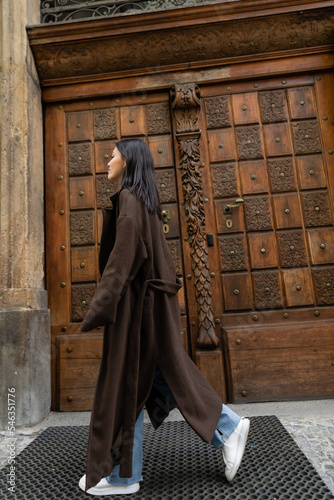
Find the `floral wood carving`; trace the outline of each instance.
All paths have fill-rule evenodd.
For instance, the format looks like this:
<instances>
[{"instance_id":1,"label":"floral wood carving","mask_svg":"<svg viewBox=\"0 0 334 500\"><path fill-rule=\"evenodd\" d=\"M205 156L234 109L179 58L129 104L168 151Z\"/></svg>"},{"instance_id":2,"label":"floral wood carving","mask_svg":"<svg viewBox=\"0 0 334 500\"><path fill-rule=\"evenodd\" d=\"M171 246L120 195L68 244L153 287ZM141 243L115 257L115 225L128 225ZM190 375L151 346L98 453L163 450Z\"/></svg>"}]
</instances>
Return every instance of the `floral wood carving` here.
<instances>
[{"instance_id":1,"label":"floral wood carving","mask_svg":"<svg viewBox=\"0 0 334 500\"><path fill-rule=\"evenodd\" d=\"M182 182L187 220L187 230L189 238L192 271L194 277L199 331L198 340L198 347L207 348L217 347L218 341L215 333L214 318L212 307L212 290L209 271L205 229L205 216L202 185L202 180L199 145L200 130L198 128L198 116L200 108L200 94L198 86L193 83L181 85L176 85L171 92L173 112L177 123L176 135L178 144Z\"/></svg>"},{"instance_id":2,"label":"floral wood carving","mask_svg":"<svg viewBox=\"0 0 334 500\"><path fill-rule=\"evenodd\" d=\"M213 165L211 168L213 184L214 192L214 197L216 198L230 196L238 196L238 189L236 173L236 163L228 163L230 164L217 165Z\"/></svg>"},{"instance_id":3,"label":"floral wood carving","mask_svg":"<svg viewBox=\"0 0 334 500\"><path fill-rule=\"evenodd\" d=\"M263 123L287 121L286 109L285 100L285 90L277 90L273 91L259 92L261 106Z\"/></svg>"},{"instance_id":4,"label":"floral wood carving","mask_svg":"<svg viewBox=\"0 0 334 500\"><path fill-rule=\"evenodd\" d=\"M170 133L170 122L169 105L166 103L160 103L156 104L151 104L147 106L147 121L148 133L149 135L156 134L163 134Z\"/></svg>"},{"instance_id":5,"label":"floral wood carving","mask_svg":"<svg viewBox=\"0 0 334 500\"><path fill-rule=\"evenodd\" d=\"M328 195L327 192L321 191L315 191L317 192L303 193L303 200L304 210L306 222L306 226L315 226L332 225L332 219Z\"/></svg>"},{"instance_id":6,"label":"floral wood carving","mask_svg":"<svg viewBox=\"0 0 334 500\"><path fill-rule=\"evenodd\" d=\"M112 205L110 198L117 190L116 186L113 182L109 181L107 175L97 175L96 178L96 186L97 208L104 208L111 207Z\"/></svg>"},{"instance_id":7,"label":"floral wood carving","mask_svg":"<svg viewBox=\"0 0 334 500\"><path fill-rule=\"evenodd\" d=\"M279 276L278 271L264 271L266 272L254 273L253 274L255 297L255 309L261 309L278 308L282 307L282 303L280 289L281 291Z\"/></svg>"},{"instance_id":8,"label":"floral wood carving","mask_svg":"<svg viewBox=\"0 0 334 500\"><path fill-rule=\"evenodd\" d=\"M86 211L84 212L77 212L71 213L70 220L71 246L83 245L94 244L94 211Z\"/></svg>"},{"instance_id":9,"label":"floral wood carving","mask_svg":"<svg viewBox=\"0 0 334 500\"><path fill-rule=\"evenodd\" d=\"M225 96L221 96L219 97L215 97L204 99L207 119L207 128L218 128L227 127L231 126L231 121L229 109L229 98Z\"/></svg>"},{"instance_id":10,"label":"floral wood carving","mask_svg":"<svg viewBox=\"0 0 334 500\"><path fill-rule=\"evenodd\" d=\"M157 181L159 192L160 199L161 203L167 203L176 201L176 195L175 178L174 169L156 169L155 173Z\"/></svg>"},{"instance_id":11,"label":"floral wood carving","mask_svg":"<svg viewBox=\"0 0 334 500\"><path fill-rule=\"evenodd\" d=\"M271 179L272 191L275 192L289 191L296 190L296 182L292 158L284 158L282 159L268 160L268 164L269 166Z\"/></svg>"},{"instance_id":12,"label":"floral wood carving","mask_svg":"<svg viewBox=\"0 0 334 500\"><path fill-rule=\"evenodd\" d=\"M319 305L334 304L334 267L328 267L320 269L313 269L313 271L316 283L317 295L317 304Z\"/></svg>"},{"instance_id":13,"label":"floral wood carving","mask_svg":"<svg viewBox=\"0 0 334 500\"><path fill-rule=\"evenodd\" d=\"M174 263L176 273L178 276L182 276L183 272L182 271L182 265L181 254L180 241L178 240L167 240L167 243L169 247Z\"/></svg>"},{"instance_id":14,"label":"floral wood carving","mask_svg":"<svg viewBox=\"0 0 334 500\"><path fill-rule=\"evenodd\" d=\"M318 125L316 120L311 120L309 121L305 121L292 124L292 128L296 150L296 154L300 154L315 153L321 152L321 145L319 133Z\"/></svg>"},{"instance_id":15,"label":"floral wood carving","mask_svg":"<svg viewBox=\"0 0 334 500\"><path fill-rule=\"evenodd\" d=\"M245 243L243 235L235 235L231 236L220 237L219 240L220 253L221 259L222 271L247 270L246 260Z\"/></svg>"},{"instance_id":16,"label":"floral wood carving","mask_svg":"<svg viewBox=\"0 0 334 500\"><path fill-rule=\"evenodd\" d=\"M245 211L246 215L247 227L248 231L252 231L267 230L272 229L271 217L270 212L269 201L268 196L261 196L259 197L251 197L246 199L245 206Z\"/></svg>"},{"instance_id":17,"label":"floral wood carving","mask_svg":"<svg viewBox=\"0 0 334 500\"><path fill-rule=\"evenodd\" d=\"M102 110L98 110L94 112L94 135L96 140L102 140L109 139L117 137L117 133L116 110L114 109L104 109Z\"/></svg>"},{"instance_id":18,"label":"floral wood carving","mask_svg":"<svg viewBox=\"0 0 334 500\"><path fill-rule=\"evenodd\" d=\"M136 32L132 34L126 30L124 35L116 34L107 26L99 31L98 24L96 30L101 36L92 38L89 29L90 23L86 23L87 31L86 35L82 23L78 23L79 40L71 43L61 39L62 35L56 33L53 40L45 37L45 42L41 43L44 26L40 28L27 28L38 71L42 83L61 78L82 77L147 68L152 68L152 72L161 72L161 67L166 65L185 64L217 59L232 58L255 55L259 53L286 51L333 44L332 7L304 11L301 15L299 11L273 16L264 16L260 18L249 16L246 24L244 20L225 20L199 25L161 28L157 31L149 30L149 36L145 33ZM118 21L121 26L128 16ZM174 13L168 12L171 21Z\"/></svg>"},{"instance_id":19,"label":"floral wood carving","mask_svg":"<svg viewBox=\"0 0 334 500\"><path fill-rule=\"evenodd\" d=\"M305 244L302 231L291 231L287 232L278 232L279 243L282 265L282 267L294 267L305 266L307 265Z\"/></svg>"},{"instance_id":20,"label":"floral wood carving","mask_svg":"<svg viewBox=\"0 0 334 500\"><path fill-rule=\"evenodd\" d=\"M96 289L96 284L90 284L88 285L72 285L72 321L82 321L87 312Z\"/></svg>"},{"instance_id":21,"label":"floral wood carving","mask_svg":"<svg viewBox=\"0 0 334 500\"><path fill-rule=\"evenodd\" d=\"M91 143L80 143L76 144L68 144L69 162L69 175L74 176L92 174L91 163Z\"/></svg>"},{"instance_id":22,"label":"floral wood carving","mask_svg":"<svg viewBox=\"0 0 334 500\"><path fill-rule=\"evenodd\" d=\"M177 123L176 135L187 134L187 136L193 132L196 133L194 137L200 138L200 132L198 126L198 116L200 108L200 88L194 83L176 85L171 91L172 105Z\"/></svg>"},{"instance_id":23,"label":"floral wood carving","mask_svg":"<svg viewBox=\"0 0 334 500\"><path fill-rule=\"evenodd\" d=\"M239 155L239 159L252 159L263 158L262 146L259 126L249 126L249 127L236 128Z\"/></svg>"}]
</instances>

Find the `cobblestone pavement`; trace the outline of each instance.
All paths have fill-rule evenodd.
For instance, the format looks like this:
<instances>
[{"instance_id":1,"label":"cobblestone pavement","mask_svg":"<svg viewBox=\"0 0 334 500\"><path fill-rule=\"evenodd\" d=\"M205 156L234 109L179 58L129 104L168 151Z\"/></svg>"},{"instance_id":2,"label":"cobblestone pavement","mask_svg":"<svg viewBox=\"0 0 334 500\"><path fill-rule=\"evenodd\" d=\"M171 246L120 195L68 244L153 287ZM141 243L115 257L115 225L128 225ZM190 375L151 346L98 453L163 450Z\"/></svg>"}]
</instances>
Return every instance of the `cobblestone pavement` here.
<instances>
[{"instance_id":1,"label":"cobblestone pavement","mask_svg":"<svg viewBox=\"0 0 334 500\"><path fill-rule=\"evenodd\" d=\"M308 418L290 419L284 417L280 417L281 422L291 435L317 471L330 490L334 493L334 418L322 418L312 419Z\"/></svg>"},{"instance_id":2,"label":"cobblestone pavement","mask_svg":"<svg viewBox=\"0 0 334 500\"><path fill-rule=\"evenodd\" d=\"M324 417L319 416L305 417L278 416L284 426L310 461L328 487L333 493L334 499L334 413L332 418L328 416ZM47 427L57 425L89 425L90 412L72 414L64 418L64 414L53 412L50 417L39 425L29 429L18 430L16 436L16 456L27 446ZM9 452L8 445L9 442L2 430L0 433L0 469L8 463ZM172 412L168 420L183 420L182 416L176 412ZM144 421L149 421L147 415ZM256 413L261 414L260 408ZM235 412L237 407L233 406Z\"/></svg>"}]
</instances>

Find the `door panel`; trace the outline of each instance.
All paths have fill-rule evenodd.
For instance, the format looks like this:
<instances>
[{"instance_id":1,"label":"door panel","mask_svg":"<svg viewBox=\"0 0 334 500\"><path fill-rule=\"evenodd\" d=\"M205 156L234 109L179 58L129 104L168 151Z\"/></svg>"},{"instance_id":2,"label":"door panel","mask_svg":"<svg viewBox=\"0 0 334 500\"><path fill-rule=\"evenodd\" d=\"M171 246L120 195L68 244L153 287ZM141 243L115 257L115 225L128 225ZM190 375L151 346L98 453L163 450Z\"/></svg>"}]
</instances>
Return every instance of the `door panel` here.
<instances>
[{"instance_id":1,"label":"door panel","mask_svg":"<svg viewBox=\"0 0 334 500\"><path fill-rule=\"evenodd\" d=\"M222 279L223 293L224 297L225 309L226 311L233 310L242 310L249 309L253 307L253 297L251 293L248 292L251 290L251 285L250 276L247 274L242 274L236 273L231 275L227 274L223 274Z\"/></svg>"},{"instance_id":2,"label":"door panel","mask_svg":"<svg viewBox=\"0 0 334 500\"><path fill-rule=\"evenodd\" d=\"M326 187L326 178L324 169L323 160L322 156L318 155L310 155L312 156L301 157L296 159L297 166L299 175L299 184L301 190L321 188Z\"/></svg>"},{"instance_id":3,"label":"door panel","mask_svg":"<svg viewBox=\"0 0 334 500\"><path fill-rule=\"evenodd\" d=\"M251 264L252 269L261 268L274 268L278 267L278 255L277 248L276 237L274 233L250 233L248 236Z\"/></svg>"},{"instance_id":4,"label":"door panel","mask_svg":"<svg viewBox=\"0 0 334 500\"><path fill-rule=\"evenodd\" d=\"M229 339L229 353L231 370L234 378L232 388L235 394L235 402L245 403L245 401L292 400L308 399L310 394L316 395L317 398L328 398L332 396L333 388L329 380L329 368L333 358L333 322L321 326L310 323L306 323L299 327L295 325L284 325L284 335L281 325L259 326L255 328L251 324L247 329L229 328L224 333ZM271 348L275 344L275 349Z\"/></svg>"},{"instance_id":5,"label":"door panel","mask_svg":"<svg viewBox=\"0 0 334 500\"><path fill-rule=\"evenodd\" d=\"M255 299L255 309L259 310L266 309L274 309L282 307L282 281L281 276L279 272L275 270L271 270L269 271L253 272L252 275Z\"/></svg>"},{"instance_id":6,"label":"door panel","mask_svg":"<svg viewBox=\"0 0 334 500\"><path fill-rule=\"evenodd\" d=\"M235 130L237 136L238 156L238 160L248 160L260 158L264 158L263 149L263 143L260 128L259 126L250 126L237 128Z\"/></svg>"},{"instance_id":7,"label":"door panel","mask_svg":"<svg viewBox=\"0 0 334 500\"><path fill-rule=\"evenodd\" d=\"M278 192L292 191L296 191L297 187L294 165L294 162L292 158L283 158L281 159L271 159L267 162L269 169L269 173L271 184L271 190L273 193Z\"/></svg>"},{"instance_id":8,"label":"door panel","mask_svg":"<svg viewBox=\"0 0 334 500\"><path fill-rule=\"evenodd\" d=\"M321 144L328 135L328 116L318 106L315 88L321 80L297 77L289 89L285 82L274 82L271 89L268 81L256 83L257 91L249 91L250 83L240 84L228 87L214 86L201 89L204 103L203 110L207 130L202 132L202 147L210 152L208 167L216 225L216 254L209 255L210 267L219 262L223 300L222 333L230 401L274 399L287 392L287 399L294 390L294 397L318 397L315 385L310 384L301 391L297 373L295 387L292 380L289 388L277 378L278 371L266 364L269 358L278 368L279 357L275 355L277 335L284 340L286 329L299 335L298 342L302 343L303 329L298 310L312 309L315 320L321 319L322 312L317 307L334 304L334 272L333 261L334 239L331 177L328 162L333 160L330 148L327 155ZM313 361L313 354L305 333L305 347L300 354L296 342L294 358L283 348L279 368L282 377L290 376L293 372L292 358L297 370L304 365L309 354L312 369L311 378L321 383L324 369L330 378L330 355L323 366ZM260 329L254 331L254 346L256 342L256 331L260 333L264 323L276 332L272 337L267 330L261 339L268 335L267 345L262 348L260 338L255 359L243 339L255 321ZM237 198L243 198L243 203L226 213L226 206L235 204ZM310 328L309 333L317 346L322 342ZM328 330L328 339L332 334L332 346L334 330L332 325ZM333 319L333 309L325 312ZM213 309L221 307L214 302ZM235 342L243 347L234 348ZM219 119L219 109L224 116ZM269 388L276 384L276 390Z\"/></svg>"},{"instance_id":9,"label":"door panel","mask_svg":"<svg viewBox=\"0 0 334 500\"><path fill-rule=\"evenodd\" d=\"M282 273L286 296L286 306L289 307L306 305L310 305L314 304L314 297L312 281L310 271L309 269L291 269L289 270L283 270Z\"/></svg>"},{"instance_id":10,"label":"door panel","mask_svg":"<svg viewBox=\"0 0 334 500\"><path fill-rule=\"evenodd\" d=\"M241 163L238 168L242 169L240 176L241 186L243 194L248 194L265 193L269 191L268 180L268 176L266 164L265 160L257 160L248 162L246 161ZM237 195L239 193L233 193Z\"/></svg>"},{"instance_id":11,"label":"door panel","mask_svg":"<svg viewBox=\"0 0 334 500\"><path fill-rule=\"evenodd\" d=\"M116 141L107 140L103 142L95 142L94 147L95 145L95 169L96 173L104 173L106 170L106 164L111 158L111 153L116 145Z\"/></svg>"},{"instance_id":12,"label":"door panel","mask_svg":"<svg viewBox=\"0 0 334 500\"><path fill-rule=\"evenodd\" d=\"M148 136L148 145L152 154L154 162L155 167L166 167L173 166L174 164L173 144L171 136ZM151 124L150 128L153 130L153 125Z\"/></svg>"},{"instance_id":13,"label":"door panel","mask_svg":"<svg viewBox=\"0 0 334 500\"><path fill-rule=\"evenodd\" d=\"M247 203L245 204L246 226L248 231L271 230L273 226L270 201L268 196L255 196L247 199Z\"/></svg>"},{"instance_id":14,"label":"door panel","mask_svg":"<svg viewBox=\"0 0 334 500\"><path fill-rule=\"evenodd\" d=\"M120 107L120 118L121 136L125 137L126 136L146 135L146 127L144 109L142 106L131 106L127 107Z\"/></svg>"},{"instance_id":15,"label":"door panel","mask_svg":"<svg viewBox=\"0 0 334 500\"><path fill-rule=\"evenodd\" d=\"M245 235L228 235L226 236L221 236L218 238L220 259L221 265L221 271L246 270L248 269L248 259L247 244Z\"/></svg>"},{"instance_id":16,"label":"door panel","mask_svg":"<svg viewBox=\"0 0 334 500\"><path fill-rule=\"evenodd\" d=\"M329 199L327 191L318 191L314 192L302 193L302 199L305 221L306 227L332 225L332 215L330 207Z\"/></svg>"},{"instance_id":17,"label":"door panel","mask_svg":"<svg viewBox=\"0 0 334 500\"><path fill-rule=\"evenodd\" d=\"M79 178L71 178L69 187L70 191L70 209L73 210L77 209L94 208L95 203L94 188L94 182L93 178L77 177Z\"/></svg>"},{"instance_id":18,"label":"door panel","mask_svg":"<svg viewBox=\"0 0 334 500\"><path fill-rule=\"evenodd\" d=\"M276 195L272 197L277 229L294 228L302 227L302 216L300 204L299 197L297 193Z\"/></svg>"},{"instance_id":19,"label":"door panel","mask_svg":"<svg viewBox=\"0 0 334 500\"><path fill-rule=\"evenodd\" d=\"M321 143L319 134L319 130L317 120L309 120L311 121L292 122L291 124L294 144L295 154L306 154L317 153L321 152Z\"/></svg>"},{"instance_id":20,"label":"door panel","mask_svg":"<svg viewBox=\"0 0 334 500\"><path fill-rule=\"evenodd\" d=\"M208 135L209 139L208 138L210 149L210 158L212 162L231 160L236 159L237 155L235 142L235 138L232 130L226 130L222 131L210 131Z\"/></svg>"},{"instance_id":21,"label":"door panel","mask_svg":"<svg viewBox=\"0 0 334 500\"><path fill-rule=\"evenodd\" d=\"M259 92L260 108L261 109L262 123L264 124L276 122L287 122L287 104L284 90L268 90L270 91Z\"/></svg>"},{"instance_id":22,"label":"door panel","mask_svg":"<svg viewBox=\"0 0 334 500\"><path fill-rule=\"evenodd\" d=\"M290 89L287 91L287 95L291 119L299 119L315 117L316 115L316 110L314 93L312 87L299 87L301 88Z\"/></svg>"},{"instance_id":23,"label":"door panel","mask_svg":"<svg viewBox=\"0 0 334 500\"><path fill-rule=\"evenodd\" d=\"M279 245L280 261L282 268L299 267L307 266L308 262L308 256L305 243L304 235L303 231L281 231L277 233Z\"/></svg>"},{"instance_id":24,"label":"door panel","mask_svg":"<svg viewBox=\"0 0 334 500\"><path fill-rule=\"evenodd\" d=\"M98 257L102 228L102 208L111 207L110 197L117 188L107 179L107 165L116 141L122 138L140 137L148 143L155 161L156 173L162 207L166 212L165 234L171 249L178 276L183 279L183 259L181 250L171 122L167 93L143 98L134 96L110 100L77 103L48 107L47 112L47 122L48 132L46 146L47 224L57 229L47 231L47 285L49 293L52 324L53 363L52 367L53 385L53 408L70 410L91 409L91 390L95 383L99 362L95 357L96 351L101 349L101 328L87 336L77 335L79 325L87 312L99 280ZM183 291L179 295L183 344L186 350L188 345L185 295ZM64 359L62 345L70 343L71 357ZM91 349L85 348L85 342L89 347L96 337L94 361L90 358ZM87 362L91 364L91 370L86 369ZM61 122L62 131L55 126ZM88 396L83 396L86 388ZM86 350L85 356L80 355Z\"/></svg>"},{"instance_id":25,"label":"door panel","mask_svg":"<svg viewBox=\"0 0 334 500\"><path fill-rule=\"evenodd\" d=\"M67 114L67 126L68 142L78 141L91 140L93 133L92 113L89 111L84 111L80 112L73 112Z\"/></svg>"},{"instance_id":26,"label":"door panel","mask_svg":"<svg viewBox=\"0 0 334 500\"><path fill-rule=\"evenodd\" d=\"M328 229L322 229L307 231L307 233L310 251L311 261L312 264L331 264L334 259L334 232L332 228Z\"/></svg>"},{"instance_id":27,"label":"door panel","mask_svg":"<svg viewBox=\"0 0 334 500\"><path fill-rule=\"evenodd\" d=\"M257 93L253 93L237 94L232 96L232 105L234 120L235 125L240 125L260 122L260 113L258 103Z\"/></svg>"},{"instance_id":28,"label":"door panel","mask_svg":"<svg viewBox=\"0 0 334 500\"><path fill-rule=\"evenodd\" d=\"M264 125L263 127L266 149L266 153L267 157L271 157L282 156L291 154L292 150L292 145L289 125L286 123L279 123L271 125Z\"/></svg>"},{"instance_id":29,"label":"door panel","mask_svg":"<svg viewBox=\"0 0 334 500\"><path fill-rule=\"evenodd\" d=\"M224 206L229 204L233 204L236 198L228 198L223 200L214 200L215 211L216 221L218 228L218 233L224 233L229 234L233 232L243 231L245 226L244 217L244 210L242 206L238 211L233 211L229 219L232 223L232 226L228 227L227 224L227 219L224 213Z\"/></svg>"}]
</instances>

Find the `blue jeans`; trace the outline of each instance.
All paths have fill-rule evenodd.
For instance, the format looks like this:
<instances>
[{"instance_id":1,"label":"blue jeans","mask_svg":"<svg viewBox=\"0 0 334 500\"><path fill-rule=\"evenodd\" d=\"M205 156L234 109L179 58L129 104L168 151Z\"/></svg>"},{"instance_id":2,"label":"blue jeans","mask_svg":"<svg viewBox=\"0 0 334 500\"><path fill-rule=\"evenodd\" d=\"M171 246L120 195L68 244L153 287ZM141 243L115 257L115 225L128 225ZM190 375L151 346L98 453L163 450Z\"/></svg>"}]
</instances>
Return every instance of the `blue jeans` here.
<instances>
[{"instance_id":1,"label":"blue jeans","mask_svg":"<svg viewBox=\"0 0 334 500\"><path fill-rule=\"evenodd\" d=\"M114 468L111 474L106 478L109 483L116 486L129 485L136 483L142 480L143 446L143 410L139 416L135 425L134 442L132 464L132 470L133 474L131 478L123 478L119 477L119 472L120 466L118 465ZM225 443L224 438L227 439L232 433L240 422L241 418L226 406L222 404L222 412L216 428L215 433L210 443L217 449L221 448ZM156 368L153 385L176 409L178 406L165 381L158 367Z\"/></svg>"}]
</instances>

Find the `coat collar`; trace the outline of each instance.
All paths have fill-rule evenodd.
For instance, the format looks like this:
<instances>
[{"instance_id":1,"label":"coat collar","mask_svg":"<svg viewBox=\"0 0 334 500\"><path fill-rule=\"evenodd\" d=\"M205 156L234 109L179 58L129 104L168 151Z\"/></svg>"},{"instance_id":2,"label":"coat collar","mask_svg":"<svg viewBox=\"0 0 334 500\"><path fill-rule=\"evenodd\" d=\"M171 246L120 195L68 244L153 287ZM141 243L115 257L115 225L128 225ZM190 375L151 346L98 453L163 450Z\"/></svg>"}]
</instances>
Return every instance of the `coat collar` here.
<instances>
[{"instance_id":1,"label":"coat collar","mask_svg":"<svg viewBox=\"0 0 334 500\"><path fill-rule=\"evenodd\" d=\"M123 188L122 188L119 190L110 197L111 202L111 206L106 210L112 210L114 209L118 198Z\"/></svg>"}]
</instances>

